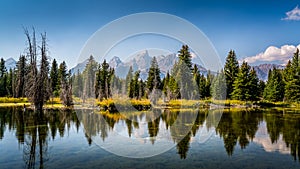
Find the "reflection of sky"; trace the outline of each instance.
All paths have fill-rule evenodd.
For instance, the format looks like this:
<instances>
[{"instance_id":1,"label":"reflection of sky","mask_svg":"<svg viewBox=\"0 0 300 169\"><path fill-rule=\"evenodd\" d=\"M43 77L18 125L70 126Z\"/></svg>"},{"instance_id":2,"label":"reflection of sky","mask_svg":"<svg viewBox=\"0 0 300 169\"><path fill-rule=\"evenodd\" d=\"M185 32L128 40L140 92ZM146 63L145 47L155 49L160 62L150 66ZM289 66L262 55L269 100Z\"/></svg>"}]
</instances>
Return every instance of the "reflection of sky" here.
<instances>
[{"instance_id":1,"label":"reflection of sky","mask_svg":"<svg viewBox=\"0 0 300 169\"><path fill-rule=\"evenodd\" d=\"M148 121L146 120L146 116L143 116L141 120L140 118L138 121L139 125L139 128L134 128L132 123L132 132L131 137L129 137L128 132L128 128L125 122L126 121L121 120L117 123L114 126L113 132L114 131L123 137L129 138L132 139L136 139L145 143L149 141L150 137L148 127ZM158 128L158 132L156 137L155 138L155 143L160 141L162 140L171 141L171 135L169 130L167 130L166 125L166 124L164 121L160 120Z\"/></svg>"},{"instance_id":2,"label":"reflection of sky","mask_svg":"<svg viewBox=\"0 0 300 169\"><path fill-rule=\"evenodd\" d=\"M255 135L255 137L252 141L258 144L262 145L265 151L270 152L275 152L277 151L283 154L288 154L290 153L290 149L286 146L286 144L283 139L281 133L278 140L273 143L272 142L269 135L267 131L266 122L261 122L259 126L258 130Z\"/></svg>"}]
</instances>

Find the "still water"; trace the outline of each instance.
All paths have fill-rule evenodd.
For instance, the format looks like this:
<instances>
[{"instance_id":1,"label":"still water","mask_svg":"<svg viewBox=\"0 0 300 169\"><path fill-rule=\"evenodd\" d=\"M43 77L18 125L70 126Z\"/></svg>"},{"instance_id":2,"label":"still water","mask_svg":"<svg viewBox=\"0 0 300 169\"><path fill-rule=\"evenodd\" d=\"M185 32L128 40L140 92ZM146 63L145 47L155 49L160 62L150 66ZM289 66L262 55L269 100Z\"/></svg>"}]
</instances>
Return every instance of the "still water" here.
<instances>
[{"instance_id":1,"label":"still water","mask_svg":"<svg viewBox=\"0 0 300 169\"><path fill-rule=\"evenodd\" d=\"M49 111L41 113L36 113L29 111L24 112L18 108L0 108L0 168L126 168L250 168L300 168L300 111L292 110L274 110L270 109L258 110L180 110L156 110L148 112L129 112L117 114L104 113L100 114L93 110Z\"/></svg>"}]
</instances>

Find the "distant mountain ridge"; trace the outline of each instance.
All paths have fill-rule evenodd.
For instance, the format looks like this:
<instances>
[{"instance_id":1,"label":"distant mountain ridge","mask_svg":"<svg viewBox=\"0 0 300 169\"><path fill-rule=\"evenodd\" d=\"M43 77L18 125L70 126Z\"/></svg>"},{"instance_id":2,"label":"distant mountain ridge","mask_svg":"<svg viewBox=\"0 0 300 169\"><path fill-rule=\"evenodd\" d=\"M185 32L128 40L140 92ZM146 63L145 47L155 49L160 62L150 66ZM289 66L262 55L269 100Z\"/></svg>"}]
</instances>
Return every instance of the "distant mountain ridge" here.
<instances>
[{"instance_id":1,"label":"distant mountain ridge","mask_svg":"<svg viewBox=\"0 0 300 169\"><path fill-rule=\"evenodd\" d=\"M109 63L110 67L114 68L115 70L116 75L122 78L125 78L129 70L130 66L132 66L134 72L135 71L139 70L141 71L140 75L141 79L145 80L147 77L149 69L151 65L152 56L150 56L147 50L142 51L136 54L131 58L125 61L122 61L118 56L114 56L108 63ZM168 71L170 71L175 63L178 59L177 55L173 52L172 54L155 56L157 60L161 73L160 75L162 79L165 75L166 75ZM71 70L72 73L76 72L79 70L81 73L84 69L86 64L87 64L87 60L83 62L78 64L73 68ZM201 73L205 74L208 72L205 68L198 64L196 64L198 67Z\"/></svg>"},{"instance_id":2,"label":"distant mountain ridge","mask_svg":"<svg viewBox=\"0 0 300 169\"><path fill-rule=\"evenodd\" d=\"M260 80L267 81L268 77L269 70L272 70L274 68L279 69L283 69L286 67L281 65L275 64L261 64L257 66L253 66L254 70L255 70L257 75Z\"/></svg>"},{"instance_id":3,"label":"distant mountain ridge","mask_svg":"<svg viewBox=\"0 0 300 169\"><path fill-rule=\"evenodd\" d=\"M5 66L7 71L10 71L8 70L12 69L16 68L17 62L18 61L16 61L12 58L7 58L9 59L5 60Z\"/></svg>"},{"instance_id":4,"label":"distant mountain ridge","mask_svg":"<svg viewBox=\"0 0 300 169\"><path fill-rule=\"evenodd\" d=\"M141 72L140 77L141 75L141 79L145 80L147 78L148 72L149 69L151 64L152 56L150 56L147 50L138 53L131 58L124 62L117 56L115 56L108 62L111 67L115 69L115 74L122 78L125 78L128 72L130 66L132 66L133 70L135 71L140 70ZM161 73L161 77L164 77L168 71L170 71L175 63L178 59L177 55L173 52L172 54L155 56L157 60ZM269 64L265 63L267 64L261 64L256 66L252 66L255 70L259 79L265 81L267 80L269 70L274 68L274 67L278 69L283 69L286 67L281 65L275 64ZM81 72L84 70L88 60L86 60L83 62L78 64L73 68L71 70L72 73L76 72L79 70ZM196 64L201 73L206 75L208 71L208 70L199 64ZM195 60L192 59L192 62L195 63Z\"/></svg>"},{"instance_id":5,"label":"distant mountain ridge","mask_svg":"<svg viewBox=\"0 0 300 169\"><path fill-rule=\"evenodd\" d=\"M139 70L141 71L140 78L144 80L148 77L147 76L150 66L152 58L149 54L148 51L142 51L129 60L125 62L122 61L119 57L115 56L109 61L109 65L115 69L116 74L120 77L125 78L128 72L130 66L132 66L134 71ZM161 77L164 77L168 71L170 71L173 66L178 59L178 58L175 53L173 54L169 54L165 56L163 55L156 56L160 70L161 70ZM269 70L274 68L279 69L283 69L286 67L281 65L276 64L272 64L264 63L266 64L261 64L256 66L252 66L256 72L259 79L265 81L267 81ZM72 74L77 73L77 71L82 72L85 68L85 67L88 62L88 60L83 61L85 62L79 63L74 67L70 69ZM15 69L17 64L17 60L16 62L13 58L9 58L5 60L5 66L7 70L11 69ZM206 74L207 74L207 69L198 64L196 64L198 67L201 73Z\"/></svg>"}]
</instances>

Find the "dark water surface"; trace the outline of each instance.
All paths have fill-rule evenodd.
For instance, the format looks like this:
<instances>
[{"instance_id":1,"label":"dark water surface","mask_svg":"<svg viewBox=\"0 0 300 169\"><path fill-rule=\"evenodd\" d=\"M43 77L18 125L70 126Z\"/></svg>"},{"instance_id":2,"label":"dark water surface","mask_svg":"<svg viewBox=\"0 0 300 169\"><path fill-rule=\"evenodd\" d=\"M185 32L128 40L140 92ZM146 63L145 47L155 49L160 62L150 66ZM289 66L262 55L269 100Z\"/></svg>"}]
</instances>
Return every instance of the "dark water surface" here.
<instances>
[{"instance_id":1,"label":"dark water surface","mask_svg":"<svg viewBox=\"0 0 300 169\"><path fill-rule=\"evenodd\" d=\"M180 111L176 110L156 110L152 112L132 112L117 114L97 114L90 110L58 111L46 111L42 113L36 113L16 108L0 108L0 169L11 168L207 168L286 168L300 168L300 112L295 110L239 110L231 111L227 110L222 113L214 110L193 111L189 110ZM209 135L204 137L205 133Z\"/></svg>"}]
</instances>

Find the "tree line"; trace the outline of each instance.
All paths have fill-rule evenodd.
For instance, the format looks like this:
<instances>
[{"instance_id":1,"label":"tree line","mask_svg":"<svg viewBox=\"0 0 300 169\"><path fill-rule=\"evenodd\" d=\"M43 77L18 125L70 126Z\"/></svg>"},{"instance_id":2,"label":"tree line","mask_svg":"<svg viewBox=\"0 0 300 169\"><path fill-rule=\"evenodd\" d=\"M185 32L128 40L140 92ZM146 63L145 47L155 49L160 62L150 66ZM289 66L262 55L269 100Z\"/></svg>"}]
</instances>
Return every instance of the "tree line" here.
<instances>
[{"instance_id":1,"label":"tree line","mask_svg":"<svg viewBox=\"0 0 300 169\"><path fill-rule=\"evenodd\" d=\"M56 97L60 96L61 100L64 105L69 106L72 104L72 93L71 74L68 72L67 67L65 62L62 62L58 67L56 60L54 59L50 70L48 49L47 46L47 42L46 33L42 33L40 36L40 44L37 43L36 35L34 27L31 34L25 27L24 31L26 38L27 46L25 54L20 56L16 66L16 68L7 71L5 66L5 62L3 58L1 58L0 65L0 97L13 97L18 98L25 97L33 104L34 108L38 111L42 110L44 103L52 97Z\"/></svg>"},{"instance_id":2,"label":"tree line","mask_svg":"<svg viewBox=\"0 0 300 169\"><path fill-rule=\"evenodd\" d=\"M285 69L281 70L274 68L270 70L267 82L259 80L254 69L246 61L239 65L235 52L232 50L229 52L223 69L216 73L208 71L206 75L200 72L197 65L192 63L190 49L186 44L178 51L178 59L170 71L169 70L163 78L155 56L152 60L146 81L141 79L139 70L134 72L132 67L130 67L125 79L118 77L113 70L105 60L100 64L91 55L83 72L77 71L72 75L64 61L58 65L57 61L53 59L51 67L50 65L46 39L46 33L41 34L41 45L37 44L34 28L32 34L25 28L25 33L27 40L27 45L26 54L20 56L15 69L6 70L4 58L0 59L0 96L15 97L26 97L32 102L36 109L41 110L45 102L51 98L56 97L60 97L64 105L69 106L73 104L72 96L79 97L84 101L90 98L95 98L101 100L111 98L115 96L123 97L124 96L134 99L140 99L145 98L150 99L152 103L156 103L159 98L166 100L179 99L206 99L211 98L220 100L227 99L233 99L245 101L256 101L264 99L270 101L283 101L300 102L300 72L299 49L295 52L293 57L287 64Z\"/></svg>"}]
</instances>

